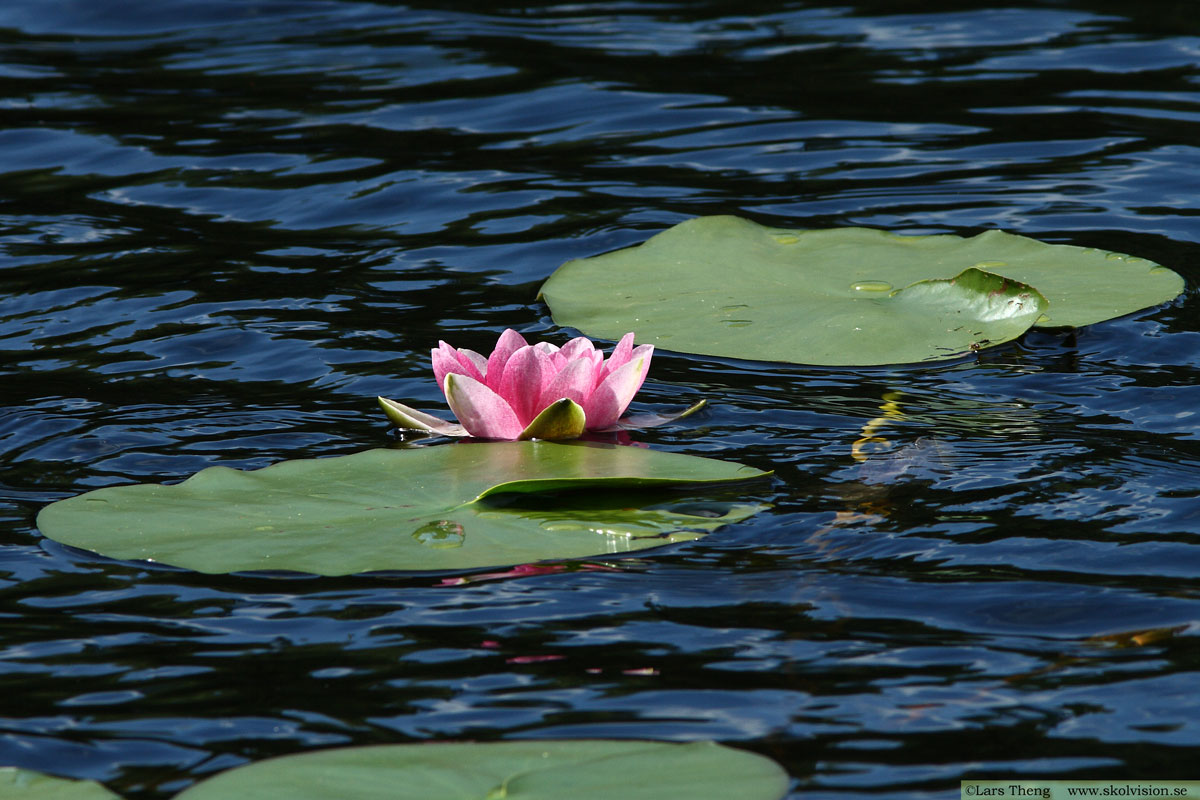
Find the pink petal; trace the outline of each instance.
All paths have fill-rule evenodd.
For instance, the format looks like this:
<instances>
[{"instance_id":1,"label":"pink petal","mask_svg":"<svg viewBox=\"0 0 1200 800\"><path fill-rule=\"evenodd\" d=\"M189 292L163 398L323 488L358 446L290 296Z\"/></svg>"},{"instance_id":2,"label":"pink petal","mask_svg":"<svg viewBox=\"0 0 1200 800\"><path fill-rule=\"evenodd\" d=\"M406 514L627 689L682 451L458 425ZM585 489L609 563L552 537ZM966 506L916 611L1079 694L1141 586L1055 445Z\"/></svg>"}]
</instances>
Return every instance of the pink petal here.
<instances>
[{"instance_id":1,"label":"pink petal","mask_svg":"<svg viewBox=\"0 0 1200 800\"><path fill-rule=\"evenodd\" d=\"M630 360L641 358L645 358L645 363L643 369L643 378L649 367L654 350L654 346L646 344L634 348L631 354Z\"/></svg>"},{"instance_id":2,"label":"pink petal","mask_svg":"<svg viewBox=\"0 0 1200 800\"><path fill-rule=\"evenodd\" d=\"M526 346L515 351L505 365L500 381L499 394L512 408L523 426L527 426L541 410L538 405L543 389L548 385L555 375L550 354L534 346Z\"/></svg>"},{"instance_id":3,"label":"pink petal","mask_svg":"<svg viewBox=\"0 0 1200 800\"><path fill-rule=\"evenodd\" d=\"M653 350L652 345L644 345L635 349L630 360L606 377L583 405L589 430L607 428L615 424L643 384L647 374Z\"/></svg>"},{"instance_id":4,"label":"pink petal","mask_svg":"<svg viewBox=\"0 0 1200 800\"><path fill-rule=\"evenodd\" d=\"M484 376L478 365L469 355L465 355L443 341L439 341L439 348L431 351L431 356L434 373L439 386L444 386L444 379L446 374L453 373L466 375L482 381ZM465 351L469 354L473 351Z\"/></svg>"},{"instance_id":5,"label":"pink petal","mask_svg":"<svg viewBox=\"0 0 1200 800\"><path fill-rule=\"evenodd\" d=\"M474 366L481 378L486 376L488 361L486 357L475 351L465 348L458 348L459 361L465 365L468 363Z\"/></svg>"},{"instance_id":6,"label":"pink petal","mask_svg":"<svg viewBox=\"0 0 1200 800\"><path fill-rule=\"evenodd\" d=\"M468 433L475 437L516 440L524 429L516 414L505 400L481 382L469 376L453 373L449 373L446 378L443 388L450 407Z\"/></svg>"},{"instance_id":7,"label":"pink petal","mask_svg":"<svg viewBox=\"0 0 1200 800\"><path fill-rule=\"evenodd\" d=\"M568 398L586 408L586 399L591 394L593 383L593 364L587 360L577 359L571 361L551 379L542 391L537 406L538 413L552 403L563 398Z\"/></svg>"},{"instance_id":8,"label":"pink petal","mask_svg":"<svg viewBox=\"0 0 1200 800\"><path fill-rule=\"evenodd\" d=\"M603 370L604 358L603 353L595 349L593 343L585 337L578 337L571 340L563 346L559 353L561 358L556 360L560 369L564 368L570 361L579 360L590 362L593 376L591 390L601 381L604 376Z\"/></svg>"},{"instance_id":9,"label":"pink petal","mask_svg":"<svg viewBox=\"0 0 1200 800\"><path fill-rule=\"evenodd\" d=\"M598 351L594 351L591 358L592 363L593 385L593 389L605 377L604 364L604 358L602 352Z\"/></svg>"},{"instance_id":10,"label":"pink petal","mask_svg":"<svg viewBox=\"0 0 1200 800\"><path fill-rule=\"evenodd\" d=\"M605 375L610 374L625 364L630 360L633 347L634 337L634 332L629 332L622 337L609 357L605 365Z\"/></svg>"},{"instance_id":11,"label":"pink petal","mask_svg":"<svg viewBox=\"0 0 1200 800\"><path fill-rule=\"evenodd\" d=\"M595 352L595 348L592 342L585 337L578 337L569 341L561 348L560 352L566 359L574 359L582 356L586 354L590 356L590 354Z\"/></svg>"},{"instance_id":12,"label":"pink petal","mask_svg":"<svg viewBox=\"0 0 1200 800\"><path fill-rule=\"evenodd\" d=\"M486 384L495 391L499 391L500 383L502 379L504 366L513 353L519 349L528 346L526 340L513 329L506 329L500 336L494 349L488 358L486 374Z\"/></svg>"}]
</instances>

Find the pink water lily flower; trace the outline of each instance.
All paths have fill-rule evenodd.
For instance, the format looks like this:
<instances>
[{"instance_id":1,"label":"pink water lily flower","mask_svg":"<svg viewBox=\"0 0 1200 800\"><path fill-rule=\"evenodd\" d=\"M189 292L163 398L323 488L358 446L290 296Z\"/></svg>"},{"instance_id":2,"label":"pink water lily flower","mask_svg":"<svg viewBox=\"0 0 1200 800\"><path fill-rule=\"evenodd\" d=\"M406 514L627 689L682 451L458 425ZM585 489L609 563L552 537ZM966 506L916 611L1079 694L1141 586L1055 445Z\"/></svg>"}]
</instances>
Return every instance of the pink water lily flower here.
<instances>
[{"instance_id":1,"label":"pink water lily flower","mask_svg":"<svg viewBox=\"0 0 1200 800\"><path fill-rule=\"evenodd\" d=\"M432 352L434 374L461 426L455 425L380 397L384 411L396 425L449 435L465 435L494 439L570 439L587 432L613 428L644 382L653 352L653 345L633 346L634 333L624 335L607 359L585 336L573 339L560 348L544 341L530 346L518 332L508 329L501 335L492 353L488 357L465 348L457 349L442 341Z\"/></svg>"}]
</instances>

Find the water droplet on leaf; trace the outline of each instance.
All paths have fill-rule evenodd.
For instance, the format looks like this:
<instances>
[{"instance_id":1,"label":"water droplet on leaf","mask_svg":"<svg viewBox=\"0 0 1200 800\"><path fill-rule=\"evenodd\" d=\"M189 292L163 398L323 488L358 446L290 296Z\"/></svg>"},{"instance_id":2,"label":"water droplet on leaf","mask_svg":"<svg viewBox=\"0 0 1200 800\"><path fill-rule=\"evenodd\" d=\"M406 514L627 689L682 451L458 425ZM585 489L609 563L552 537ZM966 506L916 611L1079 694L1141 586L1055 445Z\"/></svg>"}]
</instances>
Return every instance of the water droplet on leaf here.
<instances>
[{"instance_id":1,"label":"water droplet on leaf","mask_svg":"<svg viewBox=\"0 0 1200 800\"><path fill-rule=\"evenodd\" d=\"M414 531L412 535L415 540L424 545L436 548L448 548L461 547L466 536L462 524L448 520L439 520L434 522L430 522Z\"/></svg>"},{"instance_id":2,"label":"water droplet on leaf","mask_svg":"<svg viewBox=\"0 0 1200 800\"><path fill-rule=\"evenodd\" d=\"M878 292L890 291L893 287L890 283L884 281L874 280L864 280L855 282L851 284L850 288L855 291Z\"/></svg>"}]
</instances>

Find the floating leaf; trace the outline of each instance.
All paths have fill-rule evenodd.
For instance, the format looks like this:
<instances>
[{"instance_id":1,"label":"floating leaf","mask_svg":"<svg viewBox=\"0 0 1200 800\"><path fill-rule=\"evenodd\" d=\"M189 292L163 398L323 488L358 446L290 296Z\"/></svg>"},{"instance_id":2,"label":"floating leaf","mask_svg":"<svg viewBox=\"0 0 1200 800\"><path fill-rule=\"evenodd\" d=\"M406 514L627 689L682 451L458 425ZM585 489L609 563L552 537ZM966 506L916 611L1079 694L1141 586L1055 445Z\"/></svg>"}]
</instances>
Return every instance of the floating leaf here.
<instances>
[{"instance_id":1,"label":"floating leaf","mask_svg":"<svg viewBox=\"0 0 1200 800\"><path fill-rule=\"evenodd\" d=\"M708 742L670 743L629 740L547 740L480 743L443 743L349 747L274 758L229 770L199 783L178 795L176 800L438 800L442 798L526 800L729 800L780 800L788 789L787 775L778 764L762 756Z\"/></svg>"},{"instance_id":2,"label":"floating leaf","mask_svg":"<svg viewBox=\"0 0 1200 800\"><path fill-rule=\"evenodd\" d=\"M0 767L0 800L119 800L119 796L111 792L95 781L69 779L54 777L35 771L13 767Z\"/></svg>"},{"instance_id":3,"label":"floating leaf","mask_svg":"<svg viewBox=\"0 0 1200 800\"><path fill-rule=\"evenodd\" d=\"M734 216L692 218L632 248L564 263L540 289L558 324L573 327L591 336L613 338L633 329L638 342L678 351L737 358L829 365L862 365L915 362L949 358L1016 338L1030 323L1045 327L1087 325L1168 301L1184 290L1180 275L1144 259L1088 248L1050 244L996 230L968 238L952 235L902 236L874 229L788 230L769 228ZM1027 292L1036 305L1038 293L1050 304L1032 316L1008 304L1002 317L993 319L990 298L995 287L983 272L1018 282L1001 293L1007 304ZM931 291L933 282L955 279L953 291Z\"/></svg>"},{"instance_id":4,"label":"floating leaf","mask_svg":"<svg viewBox=\"0 0 1200 800\"><path fill-rule=\"evenodd\" d=\"M365 571L464 569L627 552L690 539L754 514L760 506L729 504L697 513L634 496L637 491L692 484L717 484L767 475L758 469L716 460L631 447L588 443L504 442L467 443L399 450L374 450L343 457L289 461L251 472L212 466L177 485L148 484L105 488L51 504L38 515L38 527L50 539L119 559L145 559L210 573L256 570L289 570L338 576ZM558 498L521 497L567 490L589 490ZM633 507L636 498L649 507Z\"/></svg>"}]
</instances>

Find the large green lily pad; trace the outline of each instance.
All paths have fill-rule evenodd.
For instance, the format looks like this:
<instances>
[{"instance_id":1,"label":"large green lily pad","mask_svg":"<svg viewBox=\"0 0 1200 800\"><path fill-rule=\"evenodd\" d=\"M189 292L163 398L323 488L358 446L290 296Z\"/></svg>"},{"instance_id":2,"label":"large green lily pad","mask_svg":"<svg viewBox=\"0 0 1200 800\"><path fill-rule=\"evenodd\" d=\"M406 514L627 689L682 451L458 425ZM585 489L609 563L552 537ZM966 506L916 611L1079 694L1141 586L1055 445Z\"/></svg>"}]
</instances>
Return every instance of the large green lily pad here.
<instances>
[{"instance_id":1,"label":"large green lily pad","mask_svg":"<svg viewBox=\"0 0 1200 800\"><path fill-rule=\"evenodd\" d=\"M788 776L776 763L764 757L709 742L671 743L625 740L546 740L481 743L441 743L341 748L269 759L221 773L178 794L177 800L449 800L725 800L778 800L787 792Z\"/></svg>"},{"instance_id":2,"label":"large green lily pad","mask_svg":"<svg viewBox=\"0 0 1200 800\"><path fill-rule=\"evenodd\" d=\"M0 800L119 800L119 796L111 792L95 781L60 778L47 775L36 771L13 767L0 767Z\"/></svg>"},{"instance_id":3,"label":"large green lily pad","mask_svg":"<svg viewBox=\"0 0 1200 800\"><path fill-rule=\"evenodd\" d=\"M556 322L592 336L615 339L632 329L638 341L677 351L737 358L828 365L863 365L918 362L952 358L1013 339L1029 327L1084 326L1166 302L1184 291L1181 276L1148 260L1090 248L1051 244L996 230L965 238L953 235L904 236L874 229L782 230L730 216L711 216L685 221L632 248L564 263L540 288ZM948 285L930 295L930 283L953 281Z\"/></svg>"},{"instance_id":4,"label":"large green lily pad","mask_svg":"<svg viewBox=\"0 0 1200 800\"><path fill-rule=\"evenodd\" d=\"M532 441L458 444L400 450L374 450L343 457L288 461L252 472L213 466L176 485L146 484L104 488L48 505L37 517L38 528L50 539L118 559L149 560L209 573L261 570L288 570L335 576L368 571L461 569L630 552L689 539L754 514L762 506L743 504L701 505L696 513L683 502L662 504L664 487L717 484L764 476L764 471L728 462L626 446ZM554 499L539 495L580 490Z\"/></svg>"}]
</instances>

